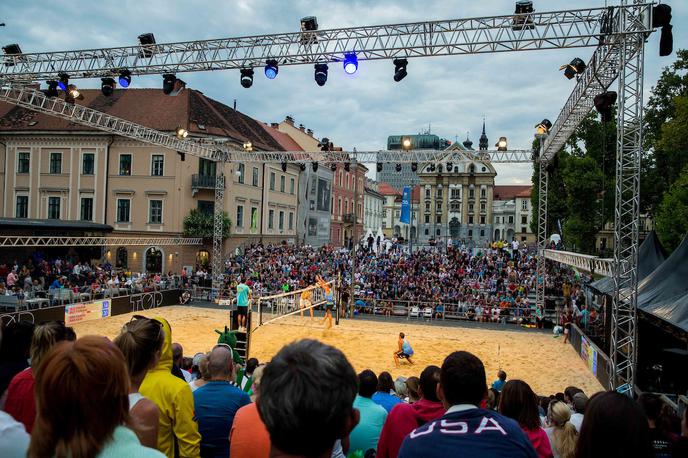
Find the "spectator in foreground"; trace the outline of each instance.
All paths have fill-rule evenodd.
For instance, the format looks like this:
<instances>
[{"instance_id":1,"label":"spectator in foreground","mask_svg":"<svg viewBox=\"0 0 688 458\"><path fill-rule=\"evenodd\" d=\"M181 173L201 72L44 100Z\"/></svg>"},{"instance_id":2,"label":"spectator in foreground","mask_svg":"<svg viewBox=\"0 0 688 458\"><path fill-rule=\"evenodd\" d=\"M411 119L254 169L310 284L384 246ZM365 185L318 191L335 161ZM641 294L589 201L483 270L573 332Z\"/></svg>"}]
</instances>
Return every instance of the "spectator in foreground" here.
<instances>
[{"instance_id":1,"label":"spectator in foreground","mask_svg":"<svg viewBox=\"0 0 688 458\"><path fill-rule=\"evenodd\" d=\"M271 448L270 437L265 425L260 417L256 403L254 402L240 408L234 417L229 439L230 447L230 451L229 456L245 458L265 458L269 457ZM255 395L259 395L262 375L265 366L258 366L253 373L253 377L252 390Z\"/></svg>"},{"instance_id":2,"label":"spectator in foreground","mask_svg":"<svg viewBox=\"0 0 688 458\"><path fill-rule=\"evenodd\" d=\"M229 444L230 431L236 412L242 407L251 402L249 396L245 393L232 381L234 376L234 365L231 348L225 344L219 344L214 347L208 358L208 366L211 378L209 382L193 392L195 411L201 437L201 446L203 456L225 457L229 455Z\"/></svg>"},{"instance_id":3,"label":"spectator in foreground","mask_svg":"<svg viewBox=\"0 0 688 458\"><path fill-rule=\"evenodd\" d=\"M44 357L54 345L65 340L73 341L76 337L72 327L66 327L63 322L51 321L40 325L35 328L31 344L31 366L16 375L9 384L4 405L4 410L25 426L27 432L31 435L36 416L36 399L34 395L34 389L35 381L34 368L38 367Z\"/></svg>"},{"instance_id":4,"label":"spectator in foreground","mask_svg":"<svg viewBox=\"0 0 688 458\"><path fill-rule=\"evenodd\" d=\"M571 411L566 403L559 401L553 401L548 406L547 418L548 422L551 426L546 429L554 458L573 458L575 454L576 443L578 438L578 433L575 427L570 421L571 415Z\"/></svg>"},{"instance_id":5,"label":"spectator in foreground","mask_svg":"<svg viewBox=\"0 0 688 458\"><path fill-rule=\"evenodd\" d=\"M613 391L595 393L590 399L586 408L585 418L580 431L576 453L576 458L604 457L609 458L652 457L652 450L648 423L640 407L631 399L627 396Z\"/></svg>"},{"instance_id":6,"label":"spectator in foreground","mask_svg":"<svg viewBox=\"0 0 688 458\"><path fill-rule=\"evenodd\" d=\"M30 437L27 432L23 424L15 420L12 416L5 412L0 410L0 456L6 457L21 456L26 456L30 441ZM3 338L2 329L0 326L0 348L8 343ZM26 351L28 352L28 345Z\"/></svg>"},{"instance_id":7,"label":"spectator in foreground","mask_svg":"<svg viewBox=\"0 0 688 458\"><path fill-rule=\"evenodd\" d=\"M412 404L420 400L420 395L419 391L420 385L420 381L418 377L413 376L408 378L405 382L408 394L408 403Z\"/></svg>"},{"instance_id":8,"label":"spectator in foreground","mask_svg":"<svg viewBox=\"0 0 688 458\"><path fill-rule=\"evenodd\" d=\"M378 379L377 390L373 395L371 399L376 403L381 406L389 413L395 405L402 402L400 398L390 393L394 388L394 384L390 373L385 371L380 373Z\"/></svg>"},{"instance_id":9,"label":"spectator in foreground","mask_svg":"<svg viewBox=\"0 0 688 458\"><path fill-rule=\"evenodd\" d=\"M538 409L539 401L537 397L528 384L520 380L511 380L504 385L500 395L499 408L499 412L504 415L517 421L530 440L537 453L539 458L552 458L552 453L550 444L546 433L542 427Z\"/></svg>"},{"instance_id":10,"label":"spectator in foreground","mask_svg":"<svg viewBox=\"0 0 688 458\"><path fill-rule=\"evenodd\" d=\"M526 457L533 458L537 456L532 445L516 422L495 412L483 409L478 407L486 396L487 386L484 366L480 359L468 352L459 351L451 354L444 360L440 374L440 383L437 389L438 398L442 401L447 411L444 416L414 430L404 439L398 456L402 458L414 457L441 458L456 455L459 449L462 457L496 458L501 457Z\"/></svg>"},{"instance_id":11,"label":"spectator in foreground","mask_svg":"<svg viewBox=\"0 0 688 458\"><path fill-rule=\"evenodd\" d=\"M373 401L372 398L378 385L378 379L374 372L370 370L364 370L358 376L359 385L358 394L354 401L354 406L360 413L360 421L350 434L350 451L355 452L360 451L364 455L370 450L377 450L378 443L382 428L385 422L387 415L387 411L381 406Z\"/></svg>"},{"instance_id":12,"label":"spectator in foreground","mask_svg":"<svg viewBox=\"0 0 688 458\"><path fill-rule=\"evenodd\" d=\"M201 353L194 356L194 366L197 367L197 371L198 377L189 383L192 392L196 390L207 383L210 379L210 374L208 366L208 355Z\"/></svg>"},{"instance_id":13,"label":"spectator in foreground","mask_svg":"<svg viewBox=\"0 0 688 458\"><path fill-rule=\"evenodd\" d=\"M252 383L252 377L254 370L258 367L259 363L258 359L254 358L249 358L246 363L246 367L237 371L236 383L244 392L249 393L251 389Z\"/></svg>"},{"instance_id":14,"label":"spectator in foreground","mask_svg":"<svg viewBox=\"0 0 688 458\"><path fill-rule=\"evenodd\" d=\"M673 447L674 439L669 431L665 430L663 423L660 419L660 416L664 403L660 397L653 393L643 393L637 400L647 419L650 433L650 438L653 450L653 456L658 457L662 457L669 456Z\"/></svg>"},{"instance_id":15,"label":"spectator in foreground","mask_svg":"<svg viewBox=\"0 0 688 458\"><path fill-rule=\"evenodd\" d=\"M683 414L681 421L681 435L674 444L672 452L672 456L677 458L682 457L688 456L688 408L685 408Z\"/></svg>"},{"instance_id":16,"label":"spectator in foreground","mask_svg":"<svg viewBox=\"0 0 688 458\"><path fill-rule=\"evenodd\" d=\"M427 366L421 374L418 390L420 399L412 404L400 403L394 406L388 416L381 433L376 458L396 458L404 438L413 430L429 421L441 418L445 412L445 408L437 396L437 387L440 377L440 368L436 366Z\"/></svg>"},{"instance_id":17,"label":"spectator in foreground","mask_svg":"<svg viewBox=\"0 0 688 458\"><path fill-rule=\"evenodd\" d=\"M157 448L158 430L160 411L154 402L144 397L139 391L140 386L149 370L155 367L159 361L164 338L164 334L160 323L156 321L141 316L135 315L133 319L123 327L121 334L115 338L114 343L120 350L124 356L130 378L129 397L129 413L132 419L131 424L142 445L152 448Z\"/></svg>"},{"instance_id":18,"label":"spectator in foreground","mask_svg":"<svg viewBox=\"0 0 688 458\"><path fill-rule=\"evenodd\" d=\"M257 389L260 385L261 379L265 368L265 364L261 364L254 370L252 378L252 385L249 396L250 396L252 402L256 402L257 396Z\"/></svg>"},{"instance_id":19,"label":"spectator in foreground","mask_svg":"<svg viewBox=\"0 0 688 458\"><path fill-rule=\"evenodd\" d=\"M491 388L492 388L499 392L503 389L504 385L506 382L507 375L506 372L500 369L498 372L498 378L492 384Z\"/></svg>"},{"instance_id":20,"label":"spectator in foreground","mask_svg":"<svg viewBox=\"0 0 688 458\"><path fill-rule=\"evenodd\" d=\"M183 369L184 363L183 348L181 344L177 343L172 343L172 357L173 359L172 374L180 378L186 382L186 383L190 383L192 381L192 377L190 373Z\"/></svg>"},{"instance_id":21,"label":"spectator in foreground","mask_svg":"<svg viewBox=\"0 0 688 458\"><path fill-rule=\"evenodd\" d=\"M140 393L155 403L160 411L160 417L158 433L158 449L170 458L175 458L175 450L178 450L179 456L186 456L195 457L200 455L200 436L197 423L194 419L194 402L193 395L187 383L182 379L172 374L173 361L171 328L167 320L161 317L155 317L157 321L161 323L164 334L164 339L160 359L156 367L150 370L145 377L139 389Z\"/></svg>"},{"instance_id":22,"label":"spectator in foreground","mask_svg":"<svg viewBox=\"0 0 688 458\"><path fill-rule=\"evenodd\" d=\"M39 411L27 456L39 458L52 456L80 458L93 457L105 458L124 457L151 458L164 456L159 451L142 446L134 432L123 425L129 421L128 396L129 378L122 353L113 343L101 336L86 336L75 342L65 342L55 345L36 368L36 383L35 392Z\"/></svg>"},{"instance_id":23,"label":"spectator in foreground","mask_svg":"<svg viewBox=\"0 0 688 458\"><path fill-rule=\"evenodd\" d=\"M12 378L29 366L30 349L34 328L34 324L27 321L14 322L9 323L2 333L2 341L0 345L0 396L5 393Z\"/></svg>"},{"instance_id":24,"label":"spectator in foreground","mask_svg":"<svg viewBox=\"0 0 688 458\"><path fill-rule=\"evenodd\" d=\"M588 397L581 391L574 394L572 398L572 402L571 404L573 412L571 416L571 423L576 427L577 431L580 431L584 418L585 408L588 401Z\"/></svg>"},{"instance_id":25,"label":"spectator in foreground","mask_svg":"<svg viewBox=\"0 0 688 458\"><path fill-rule=\"evenodd\" d=\"M357 379L353 368L340 350L311 339L305 339L283 347L265 368L260 385L260 392L257 400L258 410L270 435L271 445L271 456L292 455L296 457L330 457L337 441L341 440L344 451L348 450L348 436L359 420L359 412L352 406L357 392ZM313 386L316 379L320 389L314 391Z\"/></svg>"}]
</instances>

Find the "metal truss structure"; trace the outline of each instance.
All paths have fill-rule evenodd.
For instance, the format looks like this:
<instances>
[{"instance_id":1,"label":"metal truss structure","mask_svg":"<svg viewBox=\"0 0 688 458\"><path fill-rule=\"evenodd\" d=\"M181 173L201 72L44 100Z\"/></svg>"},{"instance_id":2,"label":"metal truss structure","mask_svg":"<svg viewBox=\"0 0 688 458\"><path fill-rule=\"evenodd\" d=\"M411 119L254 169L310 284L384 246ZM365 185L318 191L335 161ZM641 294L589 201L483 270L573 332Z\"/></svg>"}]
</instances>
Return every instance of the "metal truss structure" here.
<instances>
[{"instance_id":1,"label":"metal truss structure","mask_svg":"<svg viewBox=\"0 0 688 458\"><path fill-rule=\"evenodd\" d=\"M538 226L538 276L544 275L544 257L574 265L586 265L595 271L612 273L615 286L612 317L610 388L632 391L635 377L636 353L636 319L640 157L642 152L642 97L644 40L652 31L652 4L639 0L621 0L618 6L440 21L336 29L213 40L33 54L5 55L5 66L0 68L0 80L3 84L55 78L61 71L73 78L111 77L126 68L134 75L191 72L263 66L268 58L283 66L343 61L345 53L355 52L360 60L405 58L584 47L597 48L544 142L538 158L541 167ZM588 260L577 253L546 252L547 174L546 165L557 153L592 107L594 97L609 88L616 78L619 82L618 139L616 161L616 189L614 235L614 260ZM212 139L196 141L183 140L85 108L42 97L38 91L10 85L0 92L0 99L120 135L221 162L419 162L440 162L447 156L446 151L319 152L315 153L231 151ZM221 206L216 201L213 267L221 266L221 245L215 246L221 230ZM504 162L531 156L531 152L521 151L512 156L503 155ZM216 198L223 198L224 186L218 186L223 177L217 180ZM499 162L499 154L489 153L492 162ZM538 303L542 305L543 291L538 290Z\"/></svg>"},{"instance_id":2,"label":"metal truss structure","mask_svg":"<svg viewBox=\"0 0 688 458\"><path fill-rule=\"evenodd\" d=\"M540 307L544 310L546 275L546 269L545 250L547 242L547 211L548 173L546 163L540 162L538 165L539 169L538 192L538 216L537 249L536 284L536 305ZM539 141L540 154L544 149L544 143L546 139L546 135L541 135L538 137Z\"/></svg>"},{"instance_id":3,"label":"metal truss structure","mask_svg":"<svg viewBox=\"0 0 688 458\"><path fill-rule=\"evenodd\" d=\"M223 272L225 271L223 251L224 219L224 204L225 182L225 177L223 173L219 172L216 177L215 184L215 196L213 220L213 236L212 273L212 286L215 293L218 295L222 288L224 277Z\"/></svg>"},{"instance_id":4,"label":"metal truss structure","mask_svg":"<svg viewBox=\"0 0 688 458\"><path fill-rule=\"evenodd\" d=\"M614 272L613 268L614 264L613 259L609 258L604 258L572 252L556 250L544 249L544 258L574 267L580 270L611 277Z\"/></svg>"},{"instance_id":5,"label":"metal truss structure","mask_svg":"<svg viewBox=\"0 0 688 458\"><path fill-rule=\"evenodd\" d=\"M197 246L203 244L203 239L199 237L195 238L181 237L74 237L52 236L0 236L0 247L39 247L68 246L120 246L124 245L135 246Z\"/></svg>"},{"instance_id":6,"label":"metal truss structure","mask_svg":"<svg viewBox=\"0 0 688 458\"><path fill-rule=\"evenodd\" d=\"M110 48L13 55L5 56L5 65L0 72L0 79L23 81L54 79L59 72L66 72L73 78L91 78L117 75L120 69L127 69L134 75L175 73L233 69L264 66L267 59L275 59L281 66L344 61L345 53L356 52L359 60L407 58L596 46L609 12L606 8L581 9L423 22L346 28L232 38ZM606 34L621 34L623 29L614 28Z\"/></svg>"}]
</instances>

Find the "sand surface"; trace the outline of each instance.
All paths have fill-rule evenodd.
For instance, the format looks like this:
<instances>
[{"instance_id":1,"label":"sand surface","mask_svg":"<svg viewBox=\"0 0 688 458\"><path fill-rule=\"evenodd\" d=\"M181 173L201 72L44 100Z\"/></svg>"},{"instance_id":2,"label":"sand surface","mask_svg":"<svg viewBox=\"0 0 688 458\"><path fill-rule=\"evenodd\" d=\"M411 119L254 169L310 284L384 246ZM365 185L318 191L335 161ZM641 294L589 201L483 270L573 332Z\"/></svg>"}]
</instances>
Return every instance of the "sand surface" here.
<instances>
[{"instance_id":1,"label":"sand surface","mask_svg":"<svg viewBox=\"0 0 688 458\"><path fill-rule=\"evenodd\" d=\"M529 383L537 394L547 395L562 391L569 385L578 386L589 395L603 389L573 348L545 333L496 330L430 326L420 324L388 323L358 319L340 321L340 325L326 332L317 319L313 322L306 318L292 316L261 327L253 332L250 355L266 362L285 344L303 338L317 339L342 350L357 371L369 368L376 372L389 371L393 377L419 375L424 367L431 364L440 366L444 357L452 351L461 350L469 351L480 357L485 365L489 384L493 381L500 367L506 371L509 379L522 379ZM229 319L226 311L174 305L139 314L164 317L171 323L173 341L181 343L187 356L210 350L218 338L213 329L222 329ZM95 334L115 338L123 324L131 319L133 313L76 324L74 328L78 336ZM392 354L396 349L398 334L401 330L405 333L415 352L413 367L404 361L397 370L394 365Z\"/></svg>"}]
</instances>

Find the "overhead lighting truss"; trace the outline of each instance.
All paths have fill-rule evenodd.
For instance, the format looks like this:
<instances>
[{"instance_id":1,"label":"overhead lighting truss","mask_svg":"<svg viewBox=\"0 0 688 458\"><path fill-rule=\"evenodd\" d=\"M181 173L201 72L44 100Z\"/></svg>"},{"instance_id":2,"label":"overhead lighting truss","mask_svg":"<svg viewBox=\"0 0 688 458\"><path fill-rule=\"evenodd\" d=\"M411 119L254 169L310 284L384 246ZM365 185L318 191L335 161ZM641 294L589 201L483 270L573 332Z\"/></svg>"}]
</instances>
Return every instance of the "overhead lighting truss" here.
<instances>
[{"instance_id":1,"label":"overhead lighting truss","mask_svg":"<svg viewBox=\"0 0 688 458\"><path fill-rule=\"evenodd\" d=\"M571 266L584 271L611 277L613 274L613 259L609 258L601 258L594 256L565 251L545 249L544 251L546 259Z\"/></svg>"},{"instance_id":2,"label":"overhead lighting truss","mask_svg":"<svg viewBox=\"0 0 688 458\"><path fill-rule=\"evenodd\" d=\"M40 236L18 236L0 236L0 247L47 247L70 246L149 246L153 245L160 246L198 246L203 244L203 238L167 237L82 237Z\"/></svg>"},{"instance_id":3,"label":"overhead lighting truss","mask_svg":"<svg viewBox=\"0 0 688 458\"><path fill-rule=\"evenodd\" d=\"M10 64L0 69L0 78L7 80L52 80L57 72L68 72L71 78L92 78L118 75L119 69L126 68L134 75L158 74L262 67L267 59L276 59L281 66L343 61L347 52L355 51L359 60L406 58L597 46L607 8L586 8L582 9L528 13L524 20L535 26L513 30L514 14L506 15L459 19L310 31L314 39L304 41L302 32L148 45L142 55L143 45L96 49L10 55L4 57ZM652 32L649 24L637 33ZM621 7L635 10L637 6ZM620 32L610 31L609 36Z\"/></svg>"}]
</instances>

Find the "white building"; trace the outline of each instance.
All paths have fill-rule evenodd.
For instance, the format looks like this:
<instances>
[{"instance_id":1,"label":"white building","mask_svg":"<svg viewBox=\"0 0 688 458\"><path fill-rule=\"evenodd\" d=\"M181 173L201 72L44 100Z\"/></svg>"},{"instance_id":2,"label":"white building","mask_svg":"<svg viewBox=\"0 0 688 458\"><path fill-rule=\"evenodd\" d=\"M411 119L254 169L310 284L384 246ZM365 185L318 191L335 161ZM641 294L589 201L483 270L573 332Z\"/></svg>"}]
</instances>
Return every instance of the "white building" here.
<instances>
[{"instance_id":1,"label":"white building","mask_svg":"<svg viewBox=\"0 0 688 458\"><path fill-rule=\"evenodd\" d=\"M377 231L383 227L383 210L385 198L379 191L379 183L373 180L367 178L365 183L364 206L364 232L371 231L375 234Z\"/></svg>"},{"instance_id":2,"label":"white building","mask_svg":"<svg viewBox=\"0 0 688 458\"><path fill-rule=\"evenodd\" d=\"M517 240L521 242L535 243L535 235L531 230L530 226L533 216L531 200L532 185L514 185L512 186L494 186L494 198L492 207L493 219L493 240L497 240L504 239L508 241Z\"/></svg>"}]
</instances>

